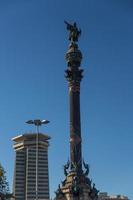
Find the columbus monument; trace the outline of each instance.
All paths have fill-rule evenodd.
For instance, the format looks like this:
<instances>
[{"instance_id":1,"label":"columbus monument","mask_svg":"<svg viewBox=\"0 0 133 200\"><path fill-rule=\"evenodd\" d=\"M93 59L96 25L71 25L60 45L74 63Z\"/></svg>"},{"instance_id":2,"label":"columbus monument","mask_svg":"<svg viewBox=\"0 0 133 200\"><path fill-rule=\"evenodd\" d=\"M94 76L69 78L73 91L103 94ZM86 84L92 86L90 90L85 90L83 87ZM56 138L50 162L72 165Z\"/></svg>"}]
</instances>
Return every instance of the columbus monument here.
<instances>
[{"instance_id":1,"label":"columbus monument","mask_svg":"<svg viewBox=\"0 0 133 200\"><path fill-rule=\"evenodd\" d=\"M95 185L89 177L89 165L85 163L85 162L82 158L82 150L81 143L82 145L81 131L80 108L80 83L83 77L82 75L83 71L80 67L82 59L82 54L78 47L77 43L80 35L81 35L81 30L78 28L76 23L72 24L69 24L69 23L65 21L66 26L68 31L69 31L69 40L70 42L68 50L65 57L67 63L66 78L68 82L69 93L70 105L70 158L64 166L64 171L65 179L58 186L55 199L58 200L97 200L99 191L96 189Z\"/></svg>"}]
</instances>

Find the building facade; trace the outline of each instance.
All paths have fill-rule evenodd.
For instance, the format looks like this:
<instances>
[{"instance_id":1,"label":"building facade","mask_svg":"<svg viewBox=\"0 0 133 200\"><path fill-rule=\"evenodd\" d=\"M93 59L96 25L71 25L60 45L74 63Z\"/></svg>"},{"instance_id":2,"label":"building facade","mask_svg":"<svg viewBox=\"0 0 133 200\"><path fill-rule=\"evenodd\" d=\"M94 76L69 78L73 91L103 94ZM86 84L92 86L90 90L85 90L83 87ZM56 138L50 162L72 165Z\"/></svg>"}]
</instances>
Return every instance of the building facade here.
<instances>
[{"instance_id":1,"label":"building facade","mask_svg":"<svg viewBox=\"0 0 133 200\"><path fill-rule=\"evenodd\" d=\"M121 195L108 195L108 193L106 192L101 192L100 194L99 192L98 199L99 200L129 200L127 196Z\"/></svg>"},{"instance_id":2,"label":"building facade","mask_svg":"<svg viewBox=\"0 0 133 200\"><path fill-rule=\"evenodd\" d=\"M43 200L48 200L49 198L49 186L48 165L48 148L49 144L48 139L49 141L50 137L46 135L40 133L38 134L28 133L30 134L24 134L13 138L14 143L13 147L16 153L15 158L14 180L13 181L13 196L14 194L16 200L36 200L34 199ZM38 140L38 145L37 143Z\"/></svg>"}]
</instances>

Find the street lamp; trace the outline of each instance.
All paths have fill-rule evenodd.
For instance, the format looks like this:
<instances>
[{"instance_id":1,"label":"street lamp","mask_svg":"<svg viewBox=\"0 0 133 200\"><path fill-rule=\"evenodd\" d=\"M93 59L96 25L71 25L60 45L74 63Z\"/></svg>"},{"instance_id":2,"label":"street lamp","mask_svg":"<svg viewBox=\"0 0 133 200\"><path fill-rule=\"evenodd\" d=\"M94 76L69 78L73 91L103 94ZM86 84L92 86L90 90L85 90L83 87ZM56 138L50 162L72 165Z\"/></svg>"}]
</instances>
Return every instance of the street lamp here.
<instances>
[{"instance_id":1,"label":"street lamp","mask_svg":"<svg viewBox=\"0 0 133 200\"><path fill-rule=\"evenodd\" d=\"M37 129L36 140L36 200L38 200L38 143L39 131L39 127L44 124L47 124L51 121L45 120L36 119L34 120L30 120L26 121L27 124L31 124L35 125Z\"/></svg>"},{"instance_id":2,"label":"street lamp","mask_svg":"<svg viewBox=\"0 0 133 200\"><path fill-rule=\"evenodd\" d=\"M47 124L51 121L45 120L36 119L34 120L29 120L25 122L28 124L34 124L37 128L37 133L39 133L39 126L41 126L43 124Z\"/></svg>"}]
</instances>

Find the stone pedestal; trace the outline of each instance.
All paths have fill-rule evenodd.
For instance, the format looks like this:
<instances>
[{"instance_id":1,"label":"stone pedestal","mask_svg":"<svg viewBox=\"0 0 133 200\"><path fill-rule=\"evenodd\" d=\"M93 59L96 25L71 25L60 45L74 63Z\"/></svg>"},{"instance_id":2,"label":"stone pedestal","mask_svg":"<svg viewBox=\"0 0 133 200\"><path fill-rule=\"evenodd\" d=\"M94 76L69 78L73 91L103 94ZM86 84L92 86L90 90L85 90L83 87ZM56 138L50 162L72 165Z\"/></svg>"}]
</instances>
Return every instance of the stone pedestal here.
<instances>
[{"instance_id":1,"label":"stone pedestal","mask_svg":"<svg viewBox=\"0 0 133 200\"><path fill-rule=\"evenodd\" d=\"M57 190L56 193L56 200L93 200L97 199L97 195L98 191L95 187L95 184L92 185L92 182L84 173L78 176L76 172L71 172L65 177L67 178L63 181L61 186L59 185Z\"/></svg>"}]
</instances>

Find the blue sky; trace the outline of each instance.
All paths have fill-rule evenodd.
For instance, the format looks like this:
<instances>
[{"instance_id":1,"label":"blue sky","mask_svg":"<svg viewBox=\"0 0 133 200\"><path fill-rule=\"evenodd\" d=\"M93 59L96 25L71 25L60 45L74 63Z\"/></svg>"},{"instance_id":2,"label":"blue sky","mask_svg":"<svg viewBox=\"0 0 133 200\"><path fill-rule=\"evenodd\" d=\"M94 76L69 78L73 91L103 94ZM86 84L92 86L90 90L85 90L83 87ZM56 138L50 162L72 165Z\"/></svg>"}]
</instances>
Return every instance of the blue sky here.
<instances>
[{"instance_id":1,"label":"blue sky","mask_svg":"<svg viewBox=\"0 0 133 200\"><path fill-rule=\"evenodd\" d=\"M25 120L37 118L47 119L52 122L45 127L42 127L41 131L50 135L52 138L50 142L49 154L50 191L52 196L58 185L63 178L63 165L67 160L69 156L69 104L67 82L64 77L64 71L66 68L66 63L64 57L69 43L67 39L68 35L64 23L64 19L71 22L76 21L82 30L82 37L80 38L79 45L83 55L82 67L84 70L84 77L81 87L81 106L83 149L83 156L86 162L90 164L91 169L90 176L96 184L97 188L101 191L106 191L110 194L124 194L133 200L133 189L132 191L133 180L133 98L133 4L132 0L77 0L72 1L46 0L0 0L0 91L1 95L0 102L0 161L7 172L7 177L12 188L12 183L14 163L14 153L11 138L19 134L36 130L34 128L25 124Z\"/></svg>"}]
</instances>

